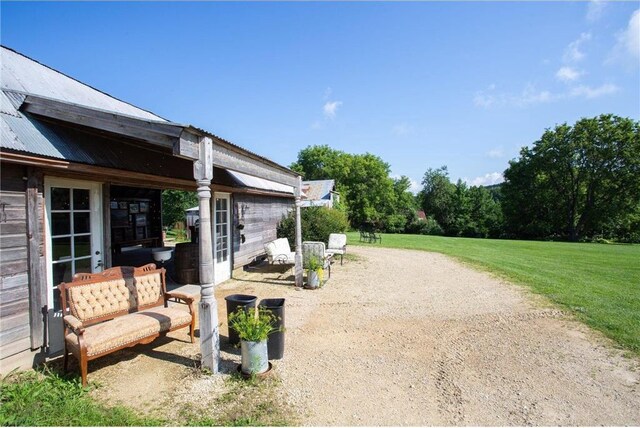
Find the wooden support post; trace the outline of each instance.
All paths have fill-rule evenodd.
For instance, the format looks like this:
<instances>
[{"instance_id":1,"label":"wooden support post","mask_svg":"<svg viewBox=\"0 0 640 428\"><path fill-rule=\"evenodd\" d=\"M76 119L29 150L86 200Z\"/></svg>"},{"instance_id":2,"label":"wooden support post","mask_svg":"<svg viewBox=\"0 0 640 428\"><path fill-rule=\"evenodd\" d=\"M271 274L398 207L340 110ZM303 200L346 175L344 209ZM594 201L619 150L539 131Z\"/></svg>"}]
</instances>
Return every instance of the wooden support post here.
<instances>
[{"instance_id":1,"label":"wooden support post","mask_svg":"<svg viewBox=\"0 0 640 428\"><path fill-rule=\"evenodd\" d=\"M199 159L194 162L194 177L198 185L199 209L199 268L201 288L201 298L199 310L199 320L201 361L202 367L206 367L213 373L219 373L220 348L217 303L214 293L214 265L211 220L211 194L210 185L213 177L212 146L212 140L208 137L202 137L199 142Z\"/></svg>"},{"instance_id":2,"label":"wooden support post","mask_svg":"<svg viewBox=\"0 0 640 428\"><path fill-rule=\"evenodd\" d=\"M43 308L46 304L46 281L44 261L40 248L43 242L43 231L41 222L43 218L43 203L39 195L42 191L43 181L43 174L34 168L28 168L26 202L28 255L29 301L29 308L31 336L31 350L47 345L44 338L45 336Z\"/></svg>"},{"instance_id":3,"label":"wooden support post","mask_svg":"<svg viewBox=\"0 0 640 428\"><path fill-rule=\"evenodd\" d=\"M302 178L298 175L297 182L297 186L294 187L295 205L295 230L296 234L295 251L295 283L296 287L303 287L303 273L302 250L302 241L301 218L301 196Z\"/></svg>"}]
</instances>

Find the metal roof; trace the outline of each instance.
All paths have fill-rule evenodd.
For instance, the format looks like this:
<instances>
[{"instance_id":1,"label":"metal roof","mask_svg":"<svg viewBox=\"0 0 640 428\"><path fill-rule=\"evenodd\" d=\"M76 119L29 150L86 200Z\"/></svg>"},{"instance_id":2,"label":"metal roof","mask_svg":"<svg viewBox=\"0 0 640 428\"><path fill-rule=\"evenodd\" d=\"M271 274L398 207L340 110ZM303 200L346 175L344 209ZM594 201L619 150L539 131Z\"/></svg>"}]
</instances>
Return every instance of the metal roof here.
<instances>
[{"instance_id":1,"label":"metal roof","mask_svg":"<svg viewBox=\"0 0 640 428\"><path fill-rule=\"evenodd\" d=\"M32 94L73 103L89 107L102 109L143 119L165 121L165 119L152 113L122 101L23 55L9 48L2 46L1 51L1 89Z\"/></svg>"},{"instance_id":2,"label":"metal roof","mask_svg":"<svg viewBox=\"0 0 640 428\"><path fill-rule=\"evenodd\" d=\"M167 122L164 118L120 100L70 77L4 46L0 46L0 90L0 126L2 130L2 139L0 147L57 158L72 160L58 150L59 142L44 129L38 129L40 121L34 117L29 117L18 110L29 94L79 105L96 110L100 110L144 120ZM185 128L196 131L201 134L210 136L242 153L255 158L296 177L297 173L263 156L259 155L205 130L188 125L179 125ZM26 117L28 122L19 123ZM54 141L47 141L50 136ZM17 120L10 120L12 116Z\"/></svg>"},{"instance_id":3,"label":"metal roof","mask_svg":"<svg viewBox=\"0 0 640 428\"><path fill-rule=\"evenodd\" d=\"M302 181L302 188L306 196L306 200L318 201L323 200L330 200L330 194L335 187L335 180L315 180L311 181Z\"/></svg>"},{"instance_id":4,"label":"metal roof","mask_svg":"<svg viewBox=\"0 0 640 428\"><path fill-rule=\"evenodd\" d=\"M272 181L241 173L229 170L228 173L238 182L244 187L254 188L255 189L273 191L290 194L293 194L294 190L292 186L289 186Z\"/></svg>"}]
</instances>

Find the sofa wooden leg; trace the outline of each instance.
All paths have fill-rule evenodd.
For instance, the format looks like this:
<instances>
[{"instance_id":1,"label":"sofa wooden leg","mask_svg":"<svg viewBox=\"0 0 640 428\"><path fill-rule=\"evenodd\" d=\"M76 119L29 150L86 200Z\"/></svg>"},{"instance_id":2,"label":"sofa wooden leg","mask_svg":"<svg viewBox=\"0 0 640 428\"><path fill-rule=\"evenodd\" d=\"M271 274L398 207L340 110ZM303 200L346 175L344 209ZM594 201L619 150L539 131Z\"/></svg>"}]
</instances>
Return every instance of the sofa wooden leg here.
<instances>
[{"instance_id":1,"label":"sofa wooden leg","mask_svg":"<svg viewBox=\"0 0 640 428\"><path fill-rule=\"evenodd\" d=\"M63 373L65 373L66 375L68 368L68 364L69 354L66 349L66 346L64 351L63 366Z\"/></svg>"},{"instance_id":2,"label":"sofa wooden leg","mask_svg":"<svg viewBox=\"0 0 640 428\"><path fill-rule=\"evenodd\" d=\"M80 365L81 372L82 386L85 387L87 386L87 382L88 364L87 360L81 358Z\"/></svg>"}]
</instances>

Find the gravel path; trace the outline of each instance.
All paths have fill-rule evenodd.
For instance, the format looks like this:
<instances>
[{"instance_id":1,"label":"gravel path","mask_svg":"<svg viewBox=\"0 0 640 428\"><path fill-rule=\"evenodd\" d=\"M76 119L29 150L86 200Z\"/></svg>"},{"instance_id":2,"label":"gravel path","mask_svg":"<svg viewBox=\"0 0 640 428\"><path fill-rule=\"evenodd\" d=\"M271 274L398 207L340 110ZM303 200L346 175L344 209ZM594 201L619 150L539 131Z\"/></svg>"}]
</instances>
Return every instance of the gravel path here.
<instances>
[{"instance_id":1,"label":"gravel path","mask_svg":"<svg viewBox=\"0 0 640 428\"><path fill-rule=\"evenodd\" d=\"M224 296L234 293L254 294L261 298L286 297L286 330L285 359L274 362L286 399L306 425L640 425L640 360L623 358L610 342L523 289L467 267L447 257L434 253L366 247L349 247L359 259L334 264L330 281L320 290L299 290L283 285L289 273L246 274L217 288L222 335L227 335ZM113 365L114 361L94 362L89 376L107 385L97 395L117 397L117 402L145 404L170 394L172 404L205 402L224 388L222 377L190 378L184 381L191 359L197 358L198 346L171 340L153 349L150 356L134 351L122 351L131 358ZM232 373L239 361L238 352L223 345L223 372ZM132 390L131 383L141 387Z\"/></svg>"}]
</instances>

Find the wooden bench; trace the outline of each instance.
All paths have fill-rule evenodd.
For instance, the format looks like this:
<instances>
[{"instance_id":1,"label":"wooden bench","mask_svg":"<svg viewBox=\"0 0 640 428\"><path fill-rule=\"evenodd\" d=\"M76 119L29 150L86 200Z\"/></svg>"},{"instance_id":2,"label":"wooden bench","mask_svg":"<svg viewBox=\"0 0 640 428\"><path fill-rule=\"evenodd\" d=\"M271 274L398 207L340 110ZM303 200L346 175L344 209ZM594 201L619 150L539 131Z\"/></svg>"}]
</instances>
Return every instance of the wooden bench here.
<instances>
[{"instance_id":1,"label":"wooden bench","mask_svg":"<svg viewBox=\"0 0 640 428\"><path fill-rule=\"evenodd\" d=\"M193 344L195 325L194 296L183 293L166 291L165 268L157 269L154 263L139 267L115 267L96 274L84 273L75 275L72 282L58 285L64 317L64 369L66 373L69 353L73 354L79 363L83 387L87 382L87 362L100 357L137 344L145 344L173 330L189 327L190 340ZM188 311L168 306L169 298L186 303Z\"/></svg>"}]
</instances>

